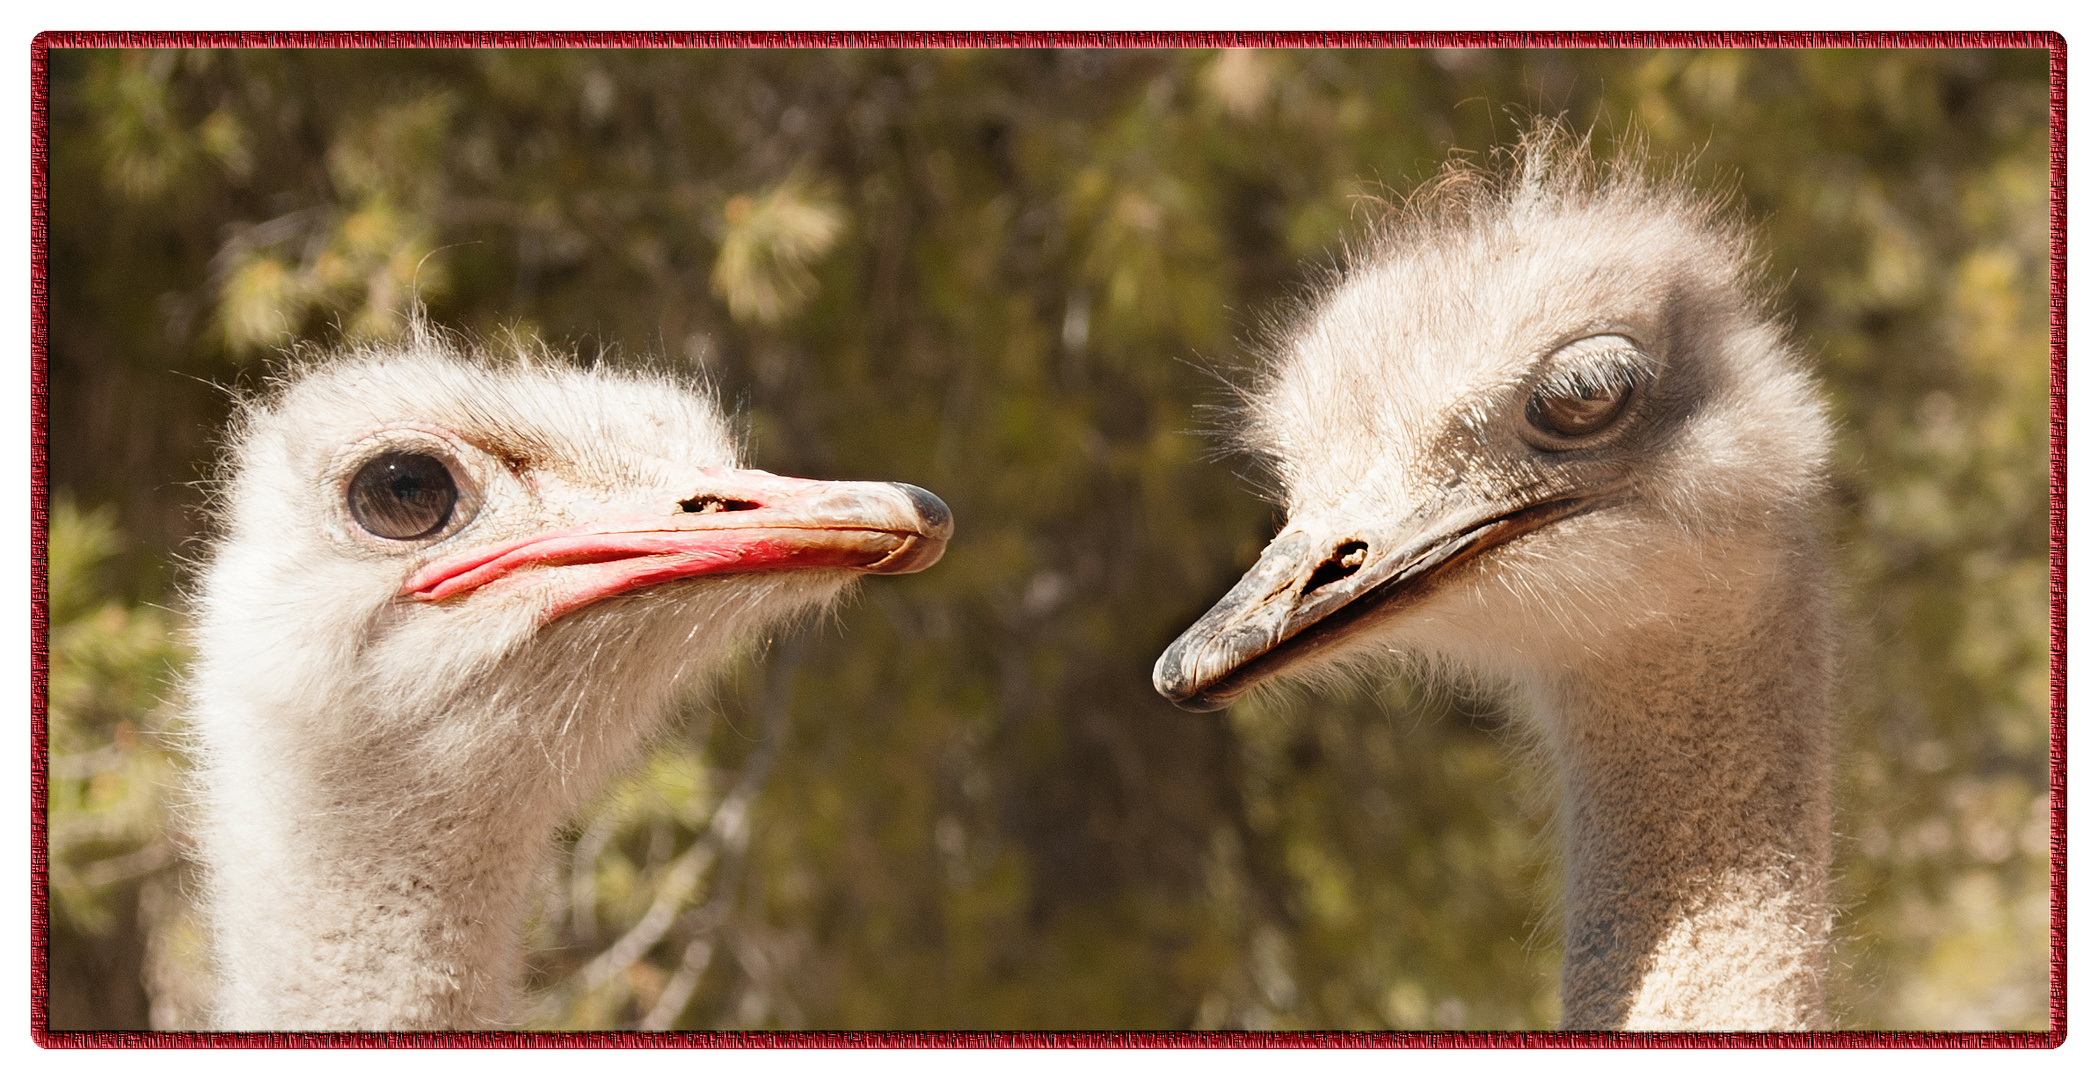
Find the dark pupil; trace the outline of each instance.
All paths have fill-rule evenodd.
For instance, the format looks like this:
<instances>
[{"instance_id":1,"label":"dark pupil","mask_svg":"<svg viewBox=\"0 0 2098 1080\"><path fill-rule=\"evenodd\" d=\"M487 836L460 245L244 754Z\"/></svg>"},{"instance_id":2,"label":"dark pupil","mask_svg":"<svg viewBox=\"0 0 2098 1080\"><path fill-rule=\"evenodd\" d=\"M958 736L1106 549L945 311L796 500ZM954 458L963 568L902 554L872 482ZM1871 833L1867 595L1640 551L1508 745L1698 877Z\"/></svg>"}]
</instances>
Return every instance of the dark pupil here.
<instances>
[{"instance_id":1,"label":"dark pupil","mask_svg":"<svg viewBox=\"0 0 2098 1080\"><path fill-rule=\"evenodd\" d=\"M348 496L349 507L356 522L370 533L385 538L401 540L416 539L440 530L448 521L457 501L457 486L446 464L429 455L389 452L364 465L351 480Z\"/></svg>"},{"instance_id":2,"label":"dark pupil","mask_svg":"<svg viewBox=\"0 0 2098 1080\"><path fill-rule=\"evenodd\" d=\"M1579 389L1579 396L1544 395L1533 401L1531 420L1540 426L1561 435L1572 436L1590 434L1601 429L1614 419L1622 406L1625 396L1622 388L1605 386L1584 386Z\"/></svg>"}]
</instances>

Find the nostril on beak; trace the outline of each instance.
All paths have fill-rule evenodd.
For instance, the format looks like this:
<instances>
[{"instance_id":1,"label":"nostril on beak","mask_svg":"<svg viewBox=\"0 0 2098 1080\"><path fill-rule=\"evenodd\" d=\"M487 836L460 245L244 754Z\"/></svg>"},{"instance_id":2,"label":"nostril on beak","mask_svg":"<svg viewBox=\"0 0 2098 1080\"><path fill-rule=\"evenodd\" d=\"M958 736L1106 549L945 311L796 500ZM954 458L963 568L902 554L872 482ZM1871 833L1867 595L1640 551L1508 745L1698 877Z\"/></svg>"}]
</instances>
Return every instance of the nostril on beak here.
<instances>
[{"instance_id":1,"label":"nostril on beak","mask_svg":"<svg viewBox=\"0 0 2098 1080\"><path fill-rule=\"evenodd\" d=\"M1366 543L1358 540L1348 540L1339 545L1331 556L1314 570L1299 595L1305 595L1329 583L1351 576L1366 562Z\"/></svg>"},{"instance_id":2,"label":"nostril on beak","mask_svg":"<svg viewBox=\"0 0 2098 1080\"><path fill-rule=\"evenodd\" d=\"M679 508L682 513L700 514L743 511L758 509L760 504L750 501L733 499L712 495L699 495L679 501Z\"/></svg>"}]
</instances>

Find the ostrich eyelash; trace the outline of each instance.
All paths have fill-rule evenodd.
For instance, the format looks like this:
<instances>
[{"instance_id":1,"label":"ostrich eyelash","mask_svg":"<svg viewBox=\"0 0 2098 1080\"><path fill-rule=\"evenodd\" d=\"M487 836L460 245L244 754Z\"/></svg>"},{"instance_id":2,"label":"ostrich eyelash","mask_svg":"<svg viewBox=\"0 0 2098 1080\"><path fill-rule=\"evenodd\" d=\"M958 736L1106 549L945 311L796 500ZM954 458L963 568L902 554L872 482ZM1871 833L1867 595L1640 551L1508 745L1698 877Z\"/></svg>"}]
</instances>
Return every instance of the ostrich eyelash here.
<instances>
[{"instance_id":1,"label":"ostrich eyelash","mask_svg":"<svg viewBox=\"0 0 2098 1080\"><path fill-rule=\"evenodd\" d=\"M1531 395L1582 398L1599 396L1604 393L1626 391L1650 381L1658 375L1658 364L1643 351L1626 342L1583 354L1576 363L1545 374L1534 387ZM1580 350L1582 343L1576 343L1561 352Z\"/></svg>"}]
</instances>

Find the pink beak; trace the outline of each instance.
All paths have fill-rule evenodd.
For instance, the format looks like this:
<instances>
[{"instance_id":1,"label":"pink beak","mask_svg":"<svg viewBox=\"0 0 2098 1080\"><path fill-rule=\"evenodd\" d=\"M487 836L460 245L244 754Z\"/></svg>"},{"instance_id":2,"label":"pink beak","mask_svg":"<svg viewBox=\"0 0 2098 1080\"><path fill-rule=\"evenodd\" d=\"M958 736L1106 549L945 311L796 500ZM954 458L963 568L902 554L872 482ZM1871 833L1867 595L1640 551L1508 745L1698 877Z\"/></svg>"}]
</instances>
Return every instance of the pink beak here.
<instances>
[{"instance_id":1,"label":"pink beak","mask_svg":"<svg viewBox=\"0 0 2098 1080\"><path fill-rule=\"evenodd\" d=\"M602 599L659 583L693 577L813 568L841 568L879 574L913 573L937 563L952 532L951 514L940 498L909 484L813 481L743 470L706 470L690 485L661 493L659 498L621 506L588 507L584 524L477 548L427 565L404 582L403 596L431 603L466 594L530 567L588 567L560 577L560 594L541 619L546 623Z\"/></svg>"}]
</instances>

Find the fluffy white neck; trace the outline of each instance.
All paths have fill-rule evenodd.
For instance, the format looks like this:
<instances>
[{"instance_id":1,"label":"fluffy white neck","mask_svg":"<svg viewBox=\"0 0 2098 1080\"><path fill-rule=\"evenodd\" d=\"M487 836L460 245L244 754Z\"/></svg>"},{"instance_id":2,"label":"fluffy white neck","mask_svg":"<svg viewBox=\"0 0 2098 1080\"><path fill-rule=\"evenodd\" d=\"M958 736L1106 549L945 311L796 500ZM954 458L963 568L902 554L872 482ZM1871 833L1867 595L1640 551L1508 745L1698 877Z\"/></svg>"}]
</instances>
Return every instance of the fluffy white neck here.
<instances>
[{"instance_id":1,"label":"fluffy white neck","mask_svg":"<svg viewBox=\"0 0 2098 1080\"><path fill-rule=\"evenodd\" d=\"M679 688L701 685L756 631L828 601L847 580L841 575L763 575L663 588L644 600L611 601L539 629L533 609L519 605L518 626L503 626L504 609L461 609L454 624L430 619L380 633L354 620L321 621L322 631L285 639L258 633L249 612L277 613L269 599L240 592L246 577L227 571L206 596L189 691L199 761L197 839L210 876L207 903L220 979L217 1026L238 1029L415 1029L499 1027L514 1021L522 925L552 833L632 759L668 715Z\"/></svg>"},{"instance_id":2,"label":"fluffy white neck","mask_svg":"<svg viewBox=\"0 0 2098 1080\"><path fill-rule=\"evenodd\" d=\"M668 648L633 620L571 619L520 653L470 669L371 649L348 671L410 672L422 683L297 677L322 666L311 662L270 671L267 649L207 649L192 687L202 764L198 837L211 872L209 907L220 978L218 1026L239 1029L416 1029L497 1027L511 1021L521 953L519 941L533 877L553 832L630 759L668 711L674 691L708 667L685 653L720 657L731 619L704 623L672 606L667 625L686 627Z\"/></svg>"},{"instance_id":3,"label":"fluffy white neck","mask_svg":"<svg viewBox=\"0 0 2098 1080\"><path fill-rule=\"evenodd\" d=\"M510 1021L520 958L518 938L534 872L554 828L575 809L584 792L564 791L547 768L529 768L516 750L491 742L434 757L413 737L392 746L384 732L334 746L326 757L260 740L228 749L213 765L210 829L205 833L213 870L213 922L220 963L219 1026L238 1029L418 1029L499 1027Z\"/></svg>"},{"instance_id":4,"label":"fluffy white neck","mask_svg":"<svg viewBox=\"0 0 2098 1080\"><path fill-rule=\"evenodd\" d=\"M1564 1028L1579 1030L1781 1030L1825 1027L1824 991L1830 911L1826 895L1831 842L1829 791L1830 642L1826 590L1818 567L1801 555L1783 555L1751 586L1714 591L1694 615L1639 633L1538 693L1565 786L1567 940L1563 980Z\"/></svg>"}]
</instances>

